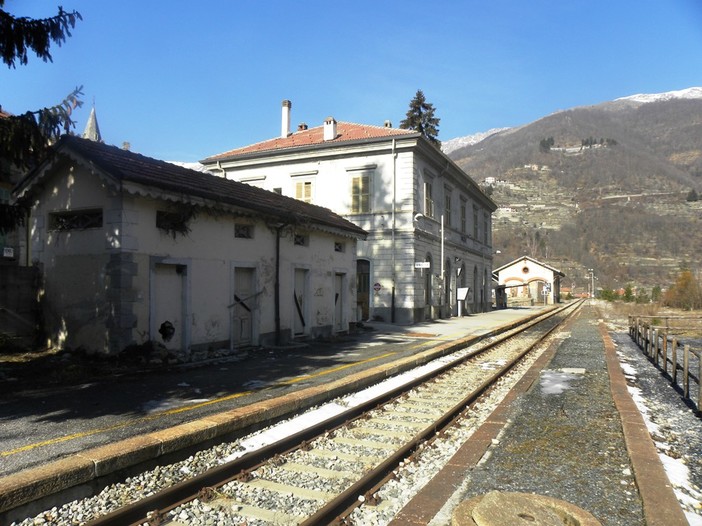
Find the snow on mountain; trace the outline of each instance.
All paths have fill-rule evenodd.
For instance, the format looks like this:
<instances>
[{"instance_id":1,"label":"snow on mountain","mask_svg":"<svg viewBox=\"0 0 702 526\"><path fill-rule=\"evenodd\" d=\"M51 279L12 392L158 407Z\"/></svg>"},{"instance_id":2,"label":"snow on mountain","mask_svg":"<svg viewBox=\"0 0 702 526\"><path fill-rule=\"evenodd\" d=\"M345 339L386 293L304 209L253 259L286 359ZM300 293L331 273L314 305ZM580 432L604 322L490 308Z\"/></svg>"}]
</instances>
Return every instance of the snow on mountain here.
<instances>
[{"instance_id":1,"label":"snow on mountain","mask_svg":"<svg viewBox=\"0 0 702 526\"><path fill-rule=\"evenodd\" d=\"M441 150L442 148L443 153L447 154L463 147L475 144L497 133L511 129L508 127L506 128L494 128L484 132L480 132L472 135L450 139L446 141L442 141Z\"/></svg>"},{"instance_id":2,"label":"snow on mountain","mask_svg":"<svg viewBox=\"0 0 702 526\"><path fill-rule=\"evenodd\" d=\"M644 103L663 101L667 101L673 99L698 99L702 98L702 87L692 87L680 90L654 94L640 94L614 99L617 101L630 101Z\"/></svg>"},{"instance_id":3,"label":"snow on mountain","mask_svg":"<svg viewBox=\"0 0 702 526\"><path fill-rule=\"evenodd\" d=\"M625 101L643 104L653 102L666 101L674 99L702 99L702 87L692 87L685 89L653 94L637 94L625 97L618 98L611 102ZM513 129L508 127L506 128L494 128L485 132L481 132L466 136L450 139L442 142L442 148L443 153L448 154L463 147L475 144L497 133Z\"/></svg>"}]
</instances>

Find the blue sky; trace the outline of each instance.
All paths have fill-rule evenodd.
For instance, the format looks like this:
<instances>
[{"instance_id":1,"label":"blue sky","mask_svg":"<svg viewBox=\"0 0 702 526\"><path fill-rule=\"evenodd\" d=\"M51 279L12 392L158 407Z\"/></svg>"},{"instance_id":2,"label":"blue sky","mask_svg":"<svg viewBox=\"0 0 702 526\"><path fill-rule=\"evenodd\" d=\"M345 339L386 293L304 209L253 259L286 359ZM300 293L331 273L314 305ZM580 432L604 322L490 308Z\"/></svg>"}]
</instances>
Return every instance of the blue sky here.
<instances>
[{"instance_id":1,"label":"blue sky","mask_svg":"<svg viewBox=\"0 0 702 526\"><path fill-rule=\"evenodd\" d=\"M189 1L6 0L4 9L17 16L47 17L55 14L59 3L67 10L77 9L83 17L64 46L52 48L53 64L32 56L29 65L0 69L0 105L12 114L55 104L76 86L83 85L85 105L75 113L76 131L82 132L94 99L103 139L112 145L130 141L132 150L158 159L192 161L279 135L282 99L292 100L292 124L320 125L330 115L342 121L381 125L387 119L399 126L417 89L422 89L440 119L441 141L498 127L522 125L561 109L588 105L638 93L655 93L702 85L702 3L698 0L456 0L435 2L408 0Z\"/></svg>"}]
</instances>

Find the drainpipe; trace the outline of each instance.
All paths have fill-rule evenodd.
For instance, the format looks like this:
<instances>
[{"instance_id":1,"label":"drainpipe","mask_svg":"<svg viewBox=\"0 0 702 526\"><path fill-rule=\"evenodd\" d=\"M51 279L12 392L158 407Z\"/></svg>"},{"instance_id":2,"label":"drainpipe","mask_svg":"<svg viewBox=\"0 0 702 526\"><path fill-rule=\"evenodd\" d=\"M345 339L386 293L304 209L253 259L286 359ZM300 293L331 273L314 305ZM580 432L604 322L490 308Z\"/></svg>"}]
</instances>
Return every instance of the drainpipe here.
<instances>
[{"instance_id":1,"label":"drainpipe","mask_svg":"<svg viewBox=\"0 0 702 526\"><path fill-rule=\"evenodd\" d=\"M24 265L28 267L31 266L31 229L30 225L31 217L31 208L28 207L26 210L25 219L25 242L26 244L25 255L26 261Z\"/></svg>"},{"instance_id":2,"label":"drainpipe","mask_svg":"<svg viewBox=\"0 0 702 526\"><path fill-rule=\"evenodd\" d=\"M276 346L281 346L281 333L280 310L280 244L281 232L285 225L284 223L276 227L276 250L275 273L274 295L275 315L275 336Z\"/></svg>"},{"instance_id":3,"label":"drainpipe","mask_svg":"<svg viewBox=\"0 0 702 526\"><path fill-rule=\"evenodd\" d=\"M396 143L396 139L392 139L392 156L393 178L392 203L392 237L391 241L392 255L392 272L391 276L392 280L391 301L391 322L395 324L395 299L396 277L396 258L395 243L396 221L396 154L395 149Z\"/></svg>"}]
</instances>

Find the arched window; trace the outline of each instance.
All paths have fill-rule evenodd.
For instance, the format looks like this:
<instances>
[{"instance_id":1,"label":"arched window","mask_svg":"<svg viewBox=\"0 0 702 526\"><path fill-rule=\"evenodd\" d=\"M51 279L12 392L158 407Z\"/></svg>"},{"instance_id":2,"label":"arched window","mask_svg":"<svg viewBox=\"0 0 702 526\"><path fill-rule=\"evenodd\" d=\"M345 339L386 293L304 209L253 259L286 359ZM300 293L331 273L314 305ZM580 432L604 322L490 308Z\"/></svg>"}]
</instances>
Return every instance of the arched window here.
<instances>
[{"instance_id":1,"label":"arched window","mask_svg":"<svg viewBox=\"0 0 702 526\"><path fill-rule=\"evenodd\" d=\"M487 269L484 269L483 278L482 293L481 291L482 299L482 310L486 313L488 310L488 304L487 302L491 300L490 295L489 287L489 283Z\"/></svg>"}]
</instances>

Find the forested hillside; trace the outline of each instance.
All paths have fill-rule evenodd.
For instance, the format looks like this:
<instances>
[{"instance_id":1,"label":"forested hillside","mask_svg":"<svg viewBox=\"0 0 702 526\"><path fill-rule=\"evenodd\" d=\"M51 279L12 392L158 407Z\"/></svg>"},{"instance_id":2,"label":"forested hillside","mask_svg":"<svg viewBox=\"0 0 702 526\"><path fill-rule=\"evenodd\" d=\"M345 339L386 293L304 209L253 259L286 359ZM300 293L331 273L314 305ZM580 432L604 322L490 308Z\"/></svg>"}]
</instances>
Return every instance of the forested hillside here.
<instances>
[{"instance_id":1,"label":"forested hillside","mask_svg":"<svg viewBox=\"0 0 702 526\"><path fill-rule=\"evenodd\" d=\"M494 247L502 252L496 256L496 267L524 254L549 262L567 273L566 284L584 288L588 268L594 268L601 286L616 288L631 284L641 287L665 286L673 282L681 267L699 271L702 251L702 202L698 200L702 192L702 99L672 99L649 102L621 100L559 112L522 127L499 132L478 143L453 151L449 155L490 193L500 207L494 221Z\"/></svg>"}]
</instances>

